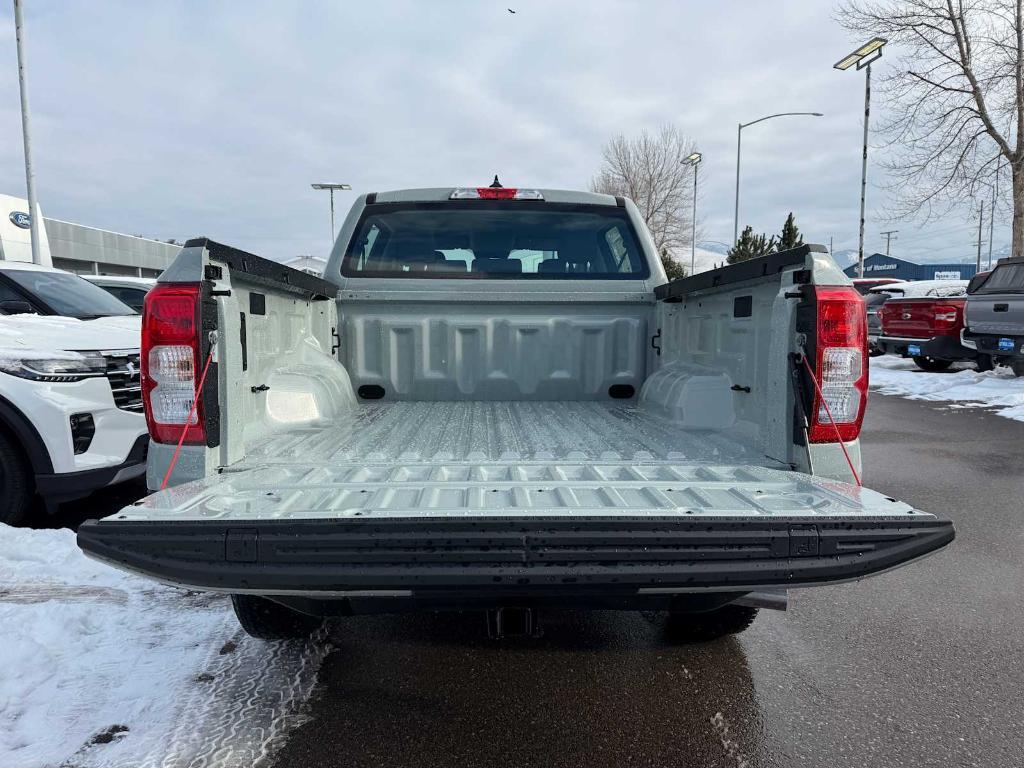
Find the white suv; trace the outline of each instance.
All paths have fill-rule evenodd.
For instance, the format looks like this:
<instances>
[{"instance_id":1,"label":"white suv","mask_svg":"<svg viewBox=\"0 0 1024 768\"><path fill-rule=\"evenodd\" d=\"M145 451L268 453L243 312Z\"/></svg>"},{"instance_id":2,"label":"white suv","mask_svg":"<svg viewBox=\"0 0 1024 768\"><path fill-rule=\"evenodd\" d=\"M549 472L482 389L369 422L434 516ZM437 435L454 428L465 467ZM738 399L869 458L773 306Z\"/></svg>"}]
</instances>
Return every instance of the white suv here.
<instances>
[{"instance_id":1,"label":"white suv","mask_svg":"<svg viewBox=\"0 0 1024 768\"><path fill-rule=\"evenodd\" d=\"M139 365L140 315L105 291L69 272L20 262L0 262L0 489L0 523L16 524L26 522L36 493L52 508L54 504L88 494L92 490L144 474L148 439L141 398Z\"/></svg>"}]
</instances>

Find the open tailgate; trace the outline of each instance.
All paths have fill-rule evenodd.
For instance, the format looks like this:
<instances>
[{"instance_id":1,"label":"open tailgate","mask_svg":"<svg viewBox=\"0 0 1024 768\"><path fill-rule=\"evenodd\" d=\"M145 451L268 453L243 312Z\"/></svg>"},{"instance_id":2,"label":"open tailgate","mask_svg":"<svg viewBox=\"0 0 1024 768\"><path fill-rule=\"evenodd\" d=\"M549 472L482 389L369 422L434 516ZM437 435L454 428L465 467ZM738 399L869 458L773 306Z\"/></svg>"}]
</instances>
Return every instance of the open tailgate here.
<instances>
[{"instance_id":1,"label":"open tailgate","mask_svg":"<svg viewBox=\"0 0 1024 768\"><path fill-rule=\"evenodd\" d=\"M157 493L104 520L86 522L79 528L78 543L91 556L174 584L224 592L339 595L382 591L569 592L599 588L621 590L735 590L820 584L854 579L897 566L942 547L955 537L951 523L870 490L764 466L609 460L548 462L516 461L386 463L323 467L281 464L230 472Z\"/></svg>"}]
</instances>

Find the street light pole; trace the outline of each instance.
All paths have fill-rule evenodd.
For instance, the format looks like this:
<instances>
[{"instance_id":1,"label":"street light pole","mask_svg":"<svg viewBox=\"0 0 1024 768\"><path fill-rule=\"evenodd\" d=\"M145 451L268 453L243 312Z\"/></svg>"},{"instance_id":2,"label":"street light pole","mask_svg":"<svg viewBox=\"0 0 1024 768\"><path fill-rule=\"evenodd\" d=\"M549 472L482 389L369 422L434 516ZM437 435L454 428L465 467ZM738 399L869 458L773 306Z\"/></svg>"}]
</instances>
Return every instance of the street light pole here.
<instances>
[{"instance_id":1,"label":"street light pole","mask_svg":"<svg viewBox=\"0 0 1024 768\"><path fill-rule=\"evenodd\" d=\"M835 64L833 68L844 71L856 64L857 70L866 69L862 154L862 171L860 197L859 243L858 260L858 276L864 278L864 241L868 144L870 109L871 64L882 56L882 49L887 42L885 38L876 37L861 46Z\"/></svg>"},{"instance_id":2,"label":"street light pole","mask_svg":"<svg viewBox=\"0 0 1024 768\"><path fill-rule=\"evenodd\" d=\"M737 151L735 196L734 215L734 232L733 243L735 244L738 240L738 221L740 190L740 170L742 129L763 121L784 116L813 116L818 117L823 116L823 113L815 112L787 112L769 115L747 123L739 123L737 133Z\"/></svg>"},{"instance_id":3,"label":"street light pole","mask_svg":"<svg viewBox=\"0 0 1024 768\"><path fill-rule=\"evenodd\" d=\"M736 170L735 191L734 216L734 228L733 247L738 241L738 223L739 201L740 179L741 145L741 141L743 124L739 122L737 132Z\"/></svg>"},{"instance_id":4,"label":"street light pole","mask_svg":"<svg viewBox=\"0 0 1024 768\"><path fill-rule=\"evenodd\" d=\"M978 233L977 251L976 266L976 272L981 272L981 249L983 241L982 240L982 231L984 219L984 198L980 202L979 222Z\"/></svg>"},{"instance_id":5,"label":"street light pole","mask_svg":"<svg viewBox=\"0 0 1024 768\"><path fill-rule=\"evenodd\" d=\"M695 265L696 231L697 197L698 189L698 167L702 159L702 154L698 152L694 152L682 161L685 163L692 166L694 171L694 186L692 206L691 237L691 266L690 275L694 275Z\"/></svg>"},{"instance_id":6,"label":"street light pole","mask_svg":"<svg viewBox=\"0 0 1024 768\"><path fill-rule=\"evenodd\" d=\"M695 270L696 224L697 199L698 185L698 171L699 161L694 164L694 184L691 235L691 267L690 274L693 275Z\"/></svg>"},{"instance_id":7,"label":"street light pole","mask_svg":"<svg viewBox=\"0 0 1024 768\"><path fill-rule=\"evenodd\" d=\"M25 70L25 38L22 7L22 0L14 0L14 10L21 110L23 133L24 155L30 226L30 245L33 264L41 264L39 228L40 224L35 190L35 180L32 159L31 137L28 94Z\"/></svg>"},{"instance_id":8,"label":"street light pole","mask_svg":"<svg viewBox=\"0 0 1024 768\"><path fill-rule=\"evenodd\" d=\"M994 215L996 207L1000 166L997 165L994 182L992 200L992 204L990 210L990 234L988 246L988 256L987 267L991 269L994 232Z\"/></svg>"},{"instance_id":9,"label":"street light pole","mask_svg":"<svg viewBox=\"0 0 1024 768\"><path fill-rule=\"evenodd\" d=\"M334 203L334 199L333 195L335 190L351 190L351 186L346 183L312 183L312 188L316 190L328 190L330 195L331 238L330 239L332 247L334 243L336 235L335 226Z\"/></svg>"},{"instance_id":10,"label":"street light pole","mask_svg":"<svg viewBox=\"0 0 1024 768\"><path fill-rule=\"evenodd\" d=\"M858 277L864 278L864 240L866 196L866 179L867 169L870 102L871 67L869 63L866 67L865 90L865 102L863 128L862 161L862 172L860 198L858 269Z\"/></svg>"}]
</instances>

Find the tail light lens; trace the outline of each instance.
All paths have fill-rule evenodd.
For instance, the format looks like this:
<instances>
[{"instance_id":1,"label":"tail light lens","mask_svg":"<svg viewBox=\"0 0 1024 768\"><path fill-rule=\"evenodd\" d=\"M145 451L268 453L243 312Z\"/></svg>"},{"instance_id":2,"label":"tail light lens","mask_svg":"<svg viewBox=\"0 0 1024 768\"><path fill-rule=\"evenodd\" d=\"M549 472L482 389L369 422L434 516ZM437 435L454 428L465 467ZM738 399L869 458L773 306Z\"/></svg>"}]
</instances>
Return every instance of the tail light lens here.
<instances>
[{"instance_id":1,"label":"tail light lens","mask_svg":"<svg viewBox=\"0 0 1024 768\"><path fill-rule=\"evenodd\" d=\"M176 444L185 430L184 444L205 444L206 439L201 402L189 419L195 397L201 361L200 336L200 296L198 284L157 284L144 298L141 353L143 402L150 435L155 442Z\"/></svg>"},{"instance_id":2,"label":"tail light lens","mask_svg":"<svg viewBox=\"0 0 1024 768\"><path fill-rule=\"evenodd\" d=\"M820 443L855 440L859 435L866 405L868 382L867 355L867 340L864 301L853 287L817 287L814 292L816 305L815 375L820 387L820 395L816 390L809 434L810 443Z\"/></svg>"},{"instance_id":3,"label":"tail light lens","mask_svg":"<svg viewBox=\"0 0 1024 768\"><path fill-rule=\"evenodd\" d=\"M934 307L934 323L937 328L955 328L959 322L960 307L954 304L939 304Z\"/></svg>"}]
</instances>

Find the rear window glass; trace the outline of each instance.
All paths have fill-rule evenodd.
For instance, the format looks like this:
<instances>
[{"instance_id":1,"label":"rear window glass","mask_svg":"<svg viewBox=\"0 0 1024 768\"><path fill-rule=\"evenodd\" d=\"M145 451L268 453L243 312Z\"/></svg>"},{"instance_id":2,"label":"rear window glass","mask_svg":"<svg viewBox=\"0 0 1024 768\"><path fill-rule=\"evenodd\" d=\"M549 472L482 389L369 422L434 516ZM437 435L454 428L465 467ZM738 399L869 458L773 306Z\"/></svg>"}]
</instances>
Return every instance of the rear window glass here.
<instances>
[{"instance_id":1,"label":"rear window glass","mask_svg":"<svg viewBox=\"0 0 1024 768\"><path fill-rule=\"evenodd\" d=\"M996 267L980 287L973 292L977 294L1010 293L1024 292L1024 264L1004 264Z\"/></svg>"},{"instance_id":2,"label":"rear window glass","mask_svg":"<svg viewBox=\"0 0 1024 768\"><path fill-rule=\"evenodd\" d=\"M641 279L648 276L647 266L625 210L615 207L492 201L455 201L432 203L368 205L342 263L341 274L353 277L543 279Z\"/></svg>"}]
</instances>

